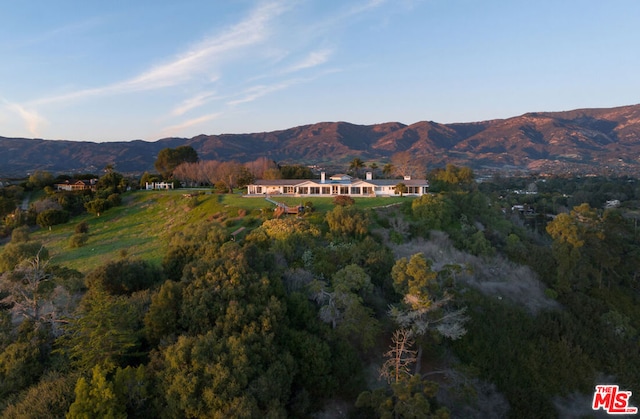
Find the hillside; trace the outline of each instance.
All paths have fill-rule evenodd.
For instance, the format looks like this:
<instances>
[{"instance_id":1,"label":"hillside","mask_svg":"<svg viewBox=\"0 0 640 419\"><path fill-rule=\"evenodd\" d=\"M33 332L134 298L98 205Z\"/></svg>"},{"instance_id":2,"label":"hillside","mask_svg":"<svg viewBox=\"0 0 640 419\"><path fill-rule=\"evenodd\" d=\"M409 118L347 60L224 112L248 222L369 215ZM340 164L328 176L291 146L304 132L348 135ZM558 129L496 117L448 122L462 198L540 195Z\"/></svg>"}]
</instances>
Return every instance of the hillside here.
<instances>
[{"instance_id":1,"label":"hillside","mask_svg":"<svg viewBox=\"0 0 640 419\"><path fill-rule=\"evenodd\" d=\"M640 169L640 104L615 108L529 113L512 118L478 122L445 124L427 121L406 125L395 122L372 125L357 125L344 122L324 122L271 132L244 134L201 135L191 138L167 138L152 142L141 141L98 143L0 137L0 177L17 176L36 170L56 172L96 172L108 164L114 164L120 172L142 172L152 170L158 152L163 148L191 145L203 160L236 160L244 162L265 156L278 162L332 165L341 165L356 157L369 161L385 162L396 152L408 150L423 159L428 166L442 166L447 163L470 166L477 171L524 171L583 174L592 173L610 173L639 175Z\"/></svg>"},{"instance_id":2,"label":"hillside","mask_svg":"<svg viewBox=\"0 0 640 419\"><path fill-rule=\"evenodd\" d=\"M499 177L468 190L451 184L452 191L421 198L363 198L350 207L335 206L330 198L310 198L305 215L276 217L268 200L204 191L137 191L123 193L121 203L98 216L82 213L50 228L21 226L0 248L0 417L73 417L81 408L94 413L104 404L119 417L210 417L213 411L229 417L275 417L386 417L410 409L442 418L517 417L592 417L593 388L605 378L636 396L640 387L640 303L636 287L640 246L635 226L640 190L626 179L584 178L536 181L537 194L528 196L529 204L541 212L536 216L505 210L523 199L517 192L532 179ZM625 195L621 208L598 212L603 200ZM403 369L396 368L392 351L400 341L405 349ZM72 245L82 223L87 236L82 245ZM566 209L577 197L598 203ZM40 259L43 245L50 259ZM555 218L539 215L554 212Z\"/></svg>"}]
</instances>

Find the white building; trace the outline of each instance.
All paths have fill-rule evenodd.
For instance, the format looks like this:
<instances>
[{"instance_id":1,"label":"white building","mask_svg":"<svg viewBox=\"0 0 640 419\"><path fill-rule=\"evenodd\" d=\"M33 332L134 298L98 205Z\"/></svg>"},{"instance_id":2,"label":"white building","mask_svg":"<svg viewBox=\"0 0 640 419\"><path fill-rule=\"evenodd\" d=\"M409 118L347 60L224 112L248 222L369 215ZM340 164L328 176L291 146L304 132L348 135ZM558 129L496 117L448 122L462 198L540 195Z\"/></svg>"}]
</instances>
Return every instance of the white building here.
<instances>
[{"instance_id":1,"label":"white building","mask_svg":"<svg viewBox=\"0 0 640 419\"><path fill-rule=\"evenodd\" d=\"M325 172L321 172L321 180L299 179L258 180L248 186L248 196L269 195L312 196L328 196L345 195L353 197L370 197L399 195L395 187L401 182L407 187L403 195L418 196L428 193L429 184L427 180L413 180L406 176L404 180L394 179L379 179L373 180L371 172L367 172L365 180L354 178L345 174L337 174L327 178Z\"/></svg>"},{"instance_id":2,"label":"white building","mask_svg":"<svg viewBox=\"0 0 640 419\"><path fill-rule=\"evenodd\" d=\"M173 189L173 183L171 182L146 182L145 185L146 190L150 190Z\"/></svg>"}]
</instances>

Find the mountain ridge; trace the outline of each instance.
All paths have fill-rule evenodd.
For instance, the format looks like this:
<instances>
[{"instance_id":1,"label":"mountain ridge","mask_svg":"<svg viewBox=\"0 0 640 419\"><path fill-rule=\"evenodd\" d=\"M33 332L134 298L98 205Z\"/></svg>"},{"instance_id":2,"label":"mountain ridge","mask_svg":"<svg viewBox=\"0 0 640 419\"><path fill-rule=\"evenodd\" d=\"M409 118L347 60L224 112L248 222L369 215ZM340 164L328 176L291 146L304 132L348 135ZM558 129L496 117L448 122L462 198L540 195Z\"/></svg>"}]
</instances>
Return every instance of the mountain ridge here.
<instances>
[{"instance_id":1,"label":"mountain ridge","mask_svg":"<svg viewBox=\"0 0 640 419\"><path fill-rule=\"evenodd\" d=\"M396 152L408 151L425 162L429 169L449 163L468 166L478 171L504 171L541 172L559 174L597 174L612 173L632 175L640 175L640 104L611 108L587 108L556 112L531 112L509 118L474 122L445 124L426 120L407 125L397 122L389 122L371 125L360 125L342 121L313 123L276 131L240 134L199 135L191 138L169 137L150 142L139 140L100 143L85 141L53 140L0 137L0 177L21 176L37 170L45 170L56 173L97 172L108 164L113 164L117 170L127 173L151 172L158 153L163 148L191 145L202 160L226 160L251 161L263 156L282 163L340 166L357 157L365 161L385 162Z\"/></svg>"}]
</instances>

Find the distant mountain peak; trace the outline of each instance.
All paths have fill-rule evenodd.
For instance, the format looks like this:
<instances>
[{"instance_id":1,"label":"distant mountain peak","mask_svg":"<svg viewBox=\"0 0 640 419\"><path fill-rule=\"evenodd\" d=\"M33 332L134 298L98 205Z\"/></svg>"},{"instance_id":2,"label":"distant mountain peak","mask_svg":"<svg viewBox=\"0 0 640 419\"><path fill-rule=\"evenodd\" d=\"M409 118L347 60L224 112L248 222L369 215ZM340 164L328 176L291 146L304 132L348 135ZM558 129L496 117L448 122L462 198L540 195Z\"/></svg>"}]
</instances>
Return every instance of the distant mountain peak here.
<instances>
[{"instance_id":1,"label":"distant mountain peak","mask_svg":"<svg viewBox=\"0 0 640 419\"><path fill-rule=\"evenodd\" d=\"M157 154L162 148L192 145L202 160L234 160L245 162L265 156L281 163L302 164L332 164L338 168L357 156L364 161L388 162L393 154L402 151L409 151L420 157L428 168L439 167L449 163L468 166L477 171L485 170L583 174L596 173L640 174L640 104L613 108L581 109L559 112L531 112L510 118L476 122L443 124L428 120L406 125L395 121L371 125L359 125L343 121L321 122L270 132L242 134L199 135L191 138L166 138L153 142L138 140L126 142L102 143L0 137L0 177L23 176L35 170L45 170L55 173L91 172L113 163L118 171L127 173L152 171Z\"/></svg>"}]
</instances>

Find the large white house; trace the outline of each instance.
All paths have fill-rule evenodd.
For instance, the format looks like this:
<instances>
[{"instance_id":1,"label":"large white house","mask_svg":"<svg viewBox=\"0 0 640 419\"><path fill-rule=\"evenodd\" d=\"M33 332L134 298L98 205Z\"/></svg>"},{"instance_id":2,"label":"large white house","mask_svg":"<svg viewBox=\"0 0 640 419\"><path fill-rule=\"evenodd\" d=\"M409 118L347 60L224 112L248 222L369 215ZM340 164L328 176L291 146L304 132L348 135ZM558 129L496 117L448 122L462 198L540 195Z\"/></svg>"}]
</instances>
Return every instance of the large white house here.
<instances>
[{"instance_id":1,"label":"large white house","mask_svg":"<svg viewBox=\"0 0 640 419\"><path fill-rule=\"evenodd\" d=\"M407 187L403 195L418 196L428 193L429 184L427 180L414 180L406 176L404 180L394 179L372 179L372 172L367 172L365 180L351 177L345 174L337 174L327 178L323 171L320 180L300 179L258 180L248 186L248 196L280 195L299 196L328 196L345 195L353 197L397 196L396 187L401 182Z\"/></svg>"}]
</instances>

